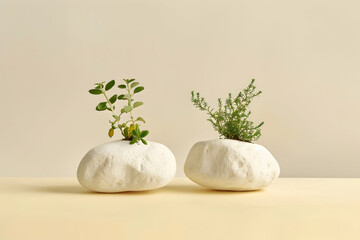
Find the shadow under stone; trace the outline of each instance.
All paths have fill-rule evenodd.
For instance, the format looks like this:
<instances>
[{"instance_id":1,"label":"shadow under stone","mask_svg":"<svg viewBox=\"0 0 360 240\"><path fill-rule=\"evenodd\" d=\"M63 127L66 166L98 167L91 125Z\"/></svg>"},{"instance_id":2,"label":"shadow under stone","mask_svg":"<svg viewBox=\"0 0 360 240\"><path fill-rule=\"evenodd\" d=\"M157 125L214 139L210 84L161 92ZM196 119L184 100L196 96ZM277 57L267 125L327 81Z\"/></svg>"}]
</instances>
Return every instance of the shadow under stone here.
<instances>
[{"instance_id":1,"label":"shadow under stone","mask_svg":"<svg viewBox=\"0 0 360 240\"><path fill-rule=\"evenodd\" d=\"M27 186L27 190L34 192L47 193L70 194L79 194L98 195L96 194L105 195L141 195L164 194L197 194L220 195L245 194L258 193L264 190L246 191L238 191L220 190L216 190L210 189L200 186L196 184L179 184L173 183L158 189L142 191L134 191L120 192L108 193L91 191L83 187L79 184L56 185L40 186Z\"/></svg>"}]
</instances>

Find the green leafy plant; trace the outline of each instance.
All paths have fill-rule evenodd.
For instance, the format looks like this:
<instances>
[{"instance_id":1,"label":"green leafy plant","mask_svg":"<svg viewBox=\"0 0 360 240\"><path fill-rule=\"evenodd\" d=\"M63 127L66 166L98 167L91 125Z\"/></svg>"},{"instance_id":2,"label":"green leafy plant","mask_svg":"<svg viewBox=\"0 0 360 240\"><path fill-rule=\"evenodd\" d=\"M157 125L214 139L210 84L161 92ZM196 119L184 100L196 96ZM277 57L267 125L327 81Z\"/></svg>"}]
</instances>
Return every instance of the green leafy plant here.
<instances>
[{"instance_id":1,"label":"green leafy plant","mask_svg":"<svg viewBox=\"0 0 360 240\"><path fill-rule=\"evenodd\" d=\"M209 116L208 121L210 121L215 130L220 134L220 137L248 142L256 141L261 135L261 126L265 123L263 122L257 125L248 119L252 112L247 110L253 98L261 94L261 91L255 91L256 88L254 84L255 79L252 79L251 83L241 92L234 98L230 92L224 103L219 97L218 102L218 108L216 111L210 107L203 97L201 97L199 92L195 93L192 90L191 95L192 95L191 100L195 107L206 112Z\"/></svg>"},{"instance_id":2,"label":"green leafy plant","mask_svg":"<svg viewBox=\"0 0 360 240\"><path fill-rule=\"evenodd\" d=\"M133 110L139 106L143 105L143 102L135 102L133 97L136 94L144 90L144 87L138 86L140 82L135 82L135 79L123 79L124 83L119 85L118 84L118 88L125 90L125 94L114 94L109 98L107 94L109 90L113 88L115 84L115 80L112 80L106 83L106 82L95 83L95 88L90 90L89 89L89 93L95 95L102 95L105 97L106 101L99 103L96 107L96 111L103 111L107 110L111 112L113 119L109 120L111 127L108 132L108 136L111 138L114 134L114 131L118 128L123 136L125 140L129 140L131 145L140 141L144 144L148 144L144 138L148 135L149 131L147 130L140 130L139 122L145 123L145 120L141 117L134 118L133 114ZM118 100L123 100L126 104L120 109L120 113L116 114L114 103ZM126 121L120 122L124 114L129 114L130 119Z\"/></svg>"}]
</instances>

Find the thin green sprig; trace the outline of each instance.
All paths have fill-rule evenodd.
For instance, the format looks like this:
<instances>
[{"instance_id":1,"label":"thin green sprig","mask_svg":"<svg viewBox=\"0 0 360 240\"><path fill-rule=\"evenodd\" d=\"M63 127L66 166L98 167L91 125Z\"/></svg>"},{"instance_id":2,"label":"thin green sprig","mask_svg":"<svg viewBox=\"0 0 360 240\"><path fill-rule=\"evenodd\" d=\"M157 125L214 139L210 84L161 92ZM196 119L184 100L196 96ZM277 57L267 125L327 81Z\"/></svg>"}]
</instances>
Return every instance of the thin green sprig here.
<instances>
[{"instance_id":1,"label":"thin green sprig","mask_svg":"<svg viewBox=\"0 0 360 240\"><path fill-rule=\"evenodd\" d=\"M201 97L199 92L194 93L194 91L191 92L191 100L194 106L202 111L205 111L209 116L208 121L210 121L213 127L220 135L220 137L248 142L253 142L259 139L261 135L261 126L265 123L263 122L257 125L248 119L252 112L247 110L253 98L261 94L261 91L255 91L256 88L254 84L255 79L252 79L251 83L241 92L234 98L230 92L224 103L219 97L218 102L218 108L216 111L210 107L203 97Z\"/></svg>"},{"instance_id":2,"label":"thin green sprig","mask_svg":"<svg viewBox=\"0 0 360 240\"><path fill-rule=\"evenodd\" d=\"M147 130L140 130L139 122L145 123L145 121L142 117L134 118L133 114L133 110L139 106L143 105L143 102L134 102L134 95L144 90L144 87L138 86L140 82L135 82L135 79L123 79L125 84L118 85L118 88L123 89L127 92L119 95L115 94L109 98L107 94L108 91L113 88L115 84L115 80L112 80L107 83L105 82L95 83L95 88L90 90L89 89L89 93L95 95L102 95L105 97L106 101L99 103L96 107L96 111L102 111L109 110L112 114L113 120L109 120L111 127L108 132L108 136L111 138L114 134L114 131L118 128L123 136L125 140L129 140L131 145L140 141L144 144L148 144L144 138L148 135L149 131ZM120 113L116 115L114 103L118 100L123 100L127 102L127 103L124 107L120 109ZM122 115L128 113L131 119L124 122L120 122Z\"/></svg>"}]
</instances>

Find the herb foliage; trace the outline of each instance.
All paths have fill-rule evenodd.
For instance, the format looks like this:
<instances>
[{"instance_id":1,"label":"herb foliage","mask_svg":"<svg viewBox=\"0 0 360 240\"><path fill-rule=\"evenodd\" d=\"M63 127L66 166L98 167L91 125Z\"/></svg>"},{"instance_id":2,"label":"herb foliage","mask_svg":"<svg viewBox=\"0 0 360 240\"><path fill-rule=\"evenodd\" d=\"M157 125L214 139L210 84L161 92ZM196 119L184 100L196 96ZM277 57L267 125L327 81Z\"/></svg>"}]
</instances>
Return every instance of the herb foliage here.
<instances>
[{"instance_id":1,"label":"herb foliage","mask_svg":"<svg viewBox=\"0 0 360 240\"><path fill-rule=\"evenodd\" d=\"M131 144L138 143L140 140L144 145L148 144L144 138L148 135L149 131L147 130L140 130L139 122L145 123L145 120L141 117L134 118L133 113L134 109L143 105L143 102L135 102L134 95L144 90L144 87L138 86L140 82L135 82L135 79L123 79L124 83L117 86L121 89L125 91L124 94L115 94L108 98L108 91L112 89L115 85L115 80L113 80L106 82L95 83L95 88L90 90L89 89L89 93L95 95L103 95L106 101L101 102L94 108L98 111L111 111L113 119L109 120L111 127L108 132L108 136L111 138L114 134L114 131L118 128L123 136L125 140L129 140ZM120 113L117 114L115 111L116 109L114 104L119 100L125 101L125 105L120 109ZM124 114L129 114L130 119L126 121L121 121Z\"/></svg>"},{"instance_id":2,"label":"herb foliage","mask_svg":"<svg viewBox=\"0 0 360 240\"><path fill-rule=\"evenodd\" d=\"M248 142L253 142L259 139L261 135L261 126L265 123L262 122L256 126L249 118L252 112L247 109L253 98L261 94L261 91L255 91L256 88L254 84L255 79L252 79L251 83L241 92L234 98L230 92L224 103L219 97L218 102L218 109L216 110L210 107L203 97L201 97L199 92L194 93L194 91L191 92L191 100L194 106L202 111L205 111L209 116L208 121L210 121L213 127L220 135L220 137Z\"/></svg>"}]
</instances>

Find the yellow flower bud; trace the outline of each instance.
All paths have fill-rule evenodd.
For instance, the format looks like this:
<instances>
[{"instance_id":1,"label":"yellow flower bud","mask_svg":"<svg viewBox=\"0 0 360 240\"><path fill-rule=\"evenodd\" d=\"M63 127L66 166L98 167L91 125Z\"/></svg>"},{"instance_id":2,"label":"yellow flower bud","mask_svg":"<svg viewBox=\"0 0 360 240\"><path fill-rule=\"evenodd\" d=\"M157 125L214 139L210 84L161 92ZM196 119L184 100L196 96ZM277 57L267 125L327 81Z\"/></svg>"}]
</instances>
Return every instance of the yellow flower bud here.
<instances>
[{"instance_id":1,"label":"yellow flower bud","mask_svg":"<svg viewBox=\"0 0 360 240\"><path fill-rule=\"evenodd\" d=\"M134 124L131 124L129 128L129 137L132 136L132 132L135 128Z\"/></svg>"},{"instance_id":2,"label":"yellow flower bud","mask_svg":"<svg viewBox=\"0 0 360 240\"><path fill-rule=\"evenodd\" d=\"M110 128L112 129L109 129L108 136L111 138L114 134L114 129Z\"/></svg>"}]
</instances>

